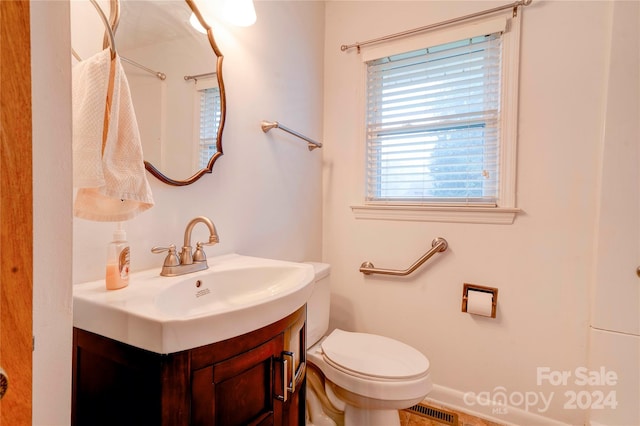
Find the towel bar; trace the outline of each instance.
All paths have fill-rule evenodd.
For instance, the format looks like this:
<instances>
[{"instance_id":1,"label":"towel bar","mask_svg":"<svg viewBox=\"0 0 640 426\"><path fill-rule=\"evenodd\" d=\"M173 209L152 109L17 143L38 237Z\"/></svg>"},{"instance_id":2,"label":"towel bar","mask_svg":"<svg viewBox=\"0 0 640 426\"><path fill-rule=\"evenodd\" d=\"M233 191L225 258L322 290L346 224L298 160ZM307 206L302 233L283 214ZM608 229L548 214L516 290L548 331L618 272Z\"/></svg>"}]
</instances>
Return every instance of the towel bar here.
<instances>
[{"instance_id":1,"label":"towel bar","mask_svg":"<svg viewBox=\"0 0 640 426\"><path fill-rule=\"evenodd\" d=\"M413 272L436 253L446 251L448 247L447 241L441 237L437 237L432 242L432 248L413 264L408 268L404 270L395 270L391 269L375 268L371 262L363 262L359 270L361 272L366 275L375 274L379 274L401 276L406 276Z\"/></svg>"},{"instance_id":2,"label":"towel bar","mask_svg":"<svg viewBox=\"0 0 640 426\"><path fill-rule=\"evenodd\" d=\"M309 151L322 147L322 143L313 140L295 131L290 129L276 121L272 122L266 121L262 121L261 124L262 131L265 133L274 128L278 128L307 142Z\"/></svg>"}]
</instances>

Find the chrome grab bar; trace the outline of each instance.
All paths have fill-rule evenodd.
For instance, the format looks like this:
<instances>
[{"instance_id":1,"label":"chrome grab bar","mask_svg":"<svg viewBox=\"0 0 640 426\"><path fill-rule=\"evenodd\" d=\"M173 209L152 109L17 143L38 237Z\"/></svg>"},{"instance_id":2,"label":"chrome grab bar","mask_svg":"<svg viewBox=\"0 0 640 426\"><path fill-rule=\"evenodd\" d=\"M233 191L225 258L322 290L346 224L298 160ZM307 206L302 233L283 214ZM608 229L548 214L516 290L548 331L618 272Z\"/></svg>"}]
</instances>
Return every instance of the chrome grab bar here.
<instances>
[{"instance_id":1,"label":"chrome grab bar","mask_svg":"<svg viewBox=\"0 0 640 426\"><path fill-rule=\"evenodd\" d=\"M399 270L376 268L374 266L371 262L363 262L359 270L359 271L366 275L375 274L379 274L399 276L406 276L413 272L436 253L446 251L448 247L447 241L441 237L437 237L432 242L432 248L413 264L408 268L404 270Z\"/></svg>"}]
</instances>

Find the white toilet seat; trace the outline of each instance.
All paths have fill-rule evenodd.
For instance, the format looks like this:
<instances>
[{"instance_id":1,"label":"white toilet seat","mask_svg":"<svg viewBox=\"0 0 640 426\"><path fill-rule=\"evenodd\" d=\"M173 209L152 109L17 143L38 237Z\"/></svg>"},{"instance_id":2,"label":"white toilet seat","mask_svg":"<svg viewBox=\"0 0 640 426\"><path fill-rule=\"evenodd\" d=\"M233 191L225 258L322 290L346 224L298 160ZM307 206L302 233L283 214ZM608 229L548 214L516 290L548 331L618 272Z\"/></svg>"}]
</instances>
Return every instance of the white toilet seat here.
<instances>
[{"instance_id":1,"label":"white toilet seat","mask_svg":"<svg viewBox=\"0 0 640 426\"><path fill-rule=\"evenodd\" d=\"M353 333L337 329L307 352L308 361L317 366L331 382L349 392L368 398L377 400L396 401L421 400L432 388L428 359L414 348L386 337L361 333Z\"/></svg>"},{"instance_id":2,"label":"white toilet seat","mask_svg":"<svg viewBox=\"0 0 640 426\"><path fill-rule=\"evenodd\" d=\"M420 378L429 371L429 361L424 355L412 347L396 340L383 336L364 333L347 332L340 329L336 329L322 341L321 346L327 362L346 373L355 375L362 378L368 378L380 380L403 380Z\"/></svg>"}]
</instances>

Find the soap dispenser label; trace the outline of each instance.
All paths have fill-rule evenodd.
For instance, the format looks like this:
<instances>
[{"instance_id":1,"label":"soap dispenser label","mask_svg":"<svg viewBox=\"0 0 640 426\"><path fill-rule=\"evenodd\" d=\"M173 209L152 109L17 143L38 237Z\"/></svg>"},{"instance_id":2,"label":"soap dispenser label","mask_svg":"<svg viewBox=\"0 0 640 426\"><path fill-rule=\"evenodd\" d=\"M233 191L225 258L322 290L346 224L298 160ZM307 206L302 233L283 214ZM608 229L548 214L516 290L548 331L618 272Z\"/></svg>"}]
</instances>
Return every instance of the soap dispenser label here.
<instances>
[{"instance_id":1,"label":"soap dispenser label","mask_svg":"<svg viewBox=\"0 0 640 426\"><path fill-rule=\"evenodd\" d=\"M119 268L120 278L124 279L128 278L129 274L130 258L130 247L126 247L120 252L119 261Z\"/></svg>"}]
</instances>

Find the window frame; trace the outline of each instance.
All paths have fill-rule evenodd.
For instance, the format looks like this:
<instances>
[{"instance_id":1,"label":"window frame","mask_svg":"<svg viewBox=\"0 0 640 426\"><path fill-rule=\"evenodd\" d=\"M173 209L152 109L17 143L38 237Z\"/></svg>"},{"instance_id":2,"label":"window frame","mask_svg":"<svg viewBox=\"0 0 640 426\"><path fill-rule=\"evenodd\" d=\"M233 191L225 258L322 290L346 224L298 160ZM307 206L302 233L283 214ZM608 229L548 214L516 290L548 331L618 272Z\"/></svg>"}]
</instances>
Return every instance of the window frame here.
<instances>
[{"instance_id":1,"label":"window frame","mask_svg":"<svg viewBox=\"0 0 640 426\"><path fill-rule=\"evenodd\" d=\"M361 98L362 124L362 185L361 192L362 204L350 206L357 219L480 223L507 224L513 223L515 216L520 210L516 206L516 160L517 136L519 55L520 39L520 14L514 16L510 13L502 13L488 18L483 18L449 27L384 43L380 46L367 48L361 52L362 65L361 80L362 94ZM410 202L366 200L366 124L366 92L367 62L387 56L424 48L496 31L496 27L503 29L502 44L503 50L500 137L499 147L500 169L499 193L496 206L485 206L478 204L463 205L434 202Z\"/></svg>"}]
</instances>

